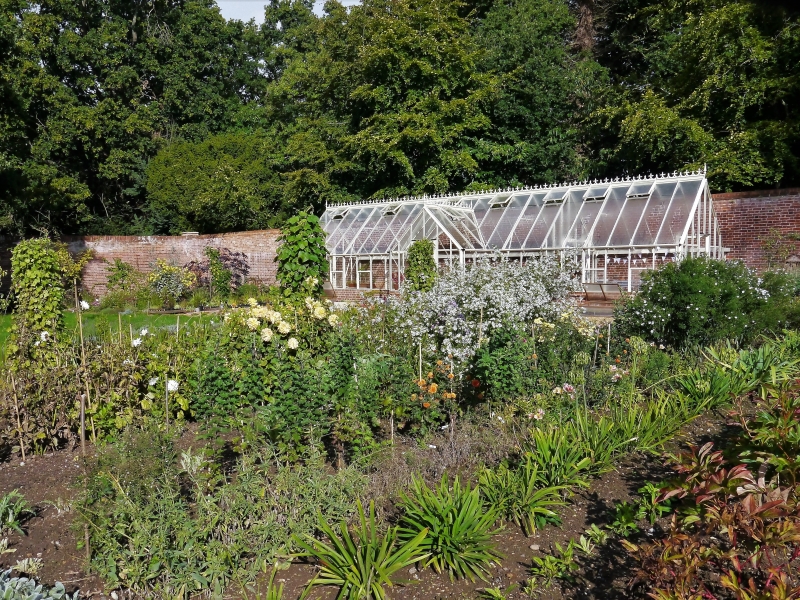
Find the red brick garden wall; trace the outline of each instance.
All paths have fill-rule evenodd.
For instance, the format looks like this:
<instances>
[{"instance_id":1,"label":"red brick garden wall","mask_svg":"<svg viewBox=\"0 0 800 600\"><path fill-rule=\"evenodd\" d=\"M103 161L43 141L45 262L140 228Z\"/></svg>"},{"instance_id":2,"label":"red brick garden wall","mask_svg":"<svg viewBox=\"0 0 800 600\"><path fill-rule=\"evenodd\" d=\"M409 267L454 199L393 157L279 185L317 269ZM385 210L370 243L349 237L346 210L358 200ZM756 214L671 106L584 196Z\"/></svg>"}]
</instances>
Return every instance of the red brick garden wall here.
<instances>
[{"instance_id":1,"label":"red brick garden wall","mask_svg":"<svg viewBox=\"0 0 800 600\"><path fill-rule=\"evenodd\" d=\"M763 247L764 241L773 229L785 234L800 234L800 188L720 194L713 194L714 205L719 221L723 244L730 249L727 255L728 259L741 259L749 266L760 272L768 268L768 256ZM795 251L800 253L800 242L794 241Z\"/></svg>"},{"instance_id":2,"label":"red brick garden wall","mask_svg":"<svg viewBox=\"0 0 800 600\"><path fill-rule=\"evenodd\" d=\"M250 278L266 284L275 283L277 266L274 260L278 243L279 230L266 230L210 235L184 236L87 236L64 238L72 251L80 251L88 248L94 250L95 258L87 265L84 275L84 286L100 296L105 292L106 266L117 258L131 264L140 271L147 272L158 258L180 265L204 258L203 251L207 246L222 247L246 254L250 268ZM762 271L768 267L768 256L763 247L764 240L774 228L784 234L800 234L800 189L785 189L712 195L719 222L724 245L729 248L728 259L743 259L750 267ZM10 252L15 240L0 236L0 267L10 271ZM609 267L623 279L627 279L627 266L620 263ZM355 290L343 290L336 294L338 300L362 295ZM800 242L794 242L796 252L800 254ZM8 284L6 276L3 286Z\"/></svg>"},{"instance_id":3,"label":"red brick garden wall","mask_svg":"<svg viewBox=\"0 0 800 600\"><path fill-rule=\"evenodd\" d=\"M85 236L63 238L71 251L78 252L87 249L94 250L94 257L84 270L83 287L99 295L104 294L107 274L106 267L117 258L132 265L141 272L148 272L158 258L173 264L182 265L194 260L203 260L205 247L227 248L232 251L245 253L250 269L249 279L266 284L275 283L277 264L275 260L279 229L209 235L175 236Z\"/></svg>"}]
</instances>

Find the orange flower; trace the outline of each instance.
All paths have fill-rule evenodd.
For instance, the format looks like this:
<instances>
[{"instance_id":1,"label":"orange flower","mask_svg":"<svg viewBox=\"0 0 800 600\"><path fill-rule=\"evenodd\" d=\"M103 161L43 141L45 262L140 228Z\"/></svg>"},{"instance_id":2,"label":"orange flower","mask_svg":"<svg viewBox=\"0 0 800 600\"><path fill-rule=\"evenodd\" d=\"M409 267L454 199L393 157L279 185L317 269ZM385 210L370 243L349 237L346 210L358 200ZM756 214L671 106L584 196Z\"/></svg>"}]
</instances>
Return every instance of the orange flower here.
<instances>
[{"instance_id":1,"label":"orange flower","mask_svg":"<svg viewBox=\"0 0 800 600\"><path fill-rule=\"evenodd\" d=\"M538 356L535 352L532 356L533 360L535 360L539 357Z\"/></svg>"},{"instance_id":2,"label":"orange flower","mask_svg":"<svg viewBox=\"0 0 800 600\"><path fill-rule=\"evenodd\" d=\"M443 362L442 360L437 360L437 365L440 366L444 363Z\"/></svg>"},{"instance_id":3,"label":"orange flower","mask_svg":"<svg viewBox=\"0 0 800 600\"><path fill-rule=\"evenodd\" d=\"M430 408L431 404L428 402L424 402L423 405L424 408Z\"/></svg>"},{"instance_id":4,"label":"orange flower","mask_svg":"<svg viewBox=\"0 0 800 600\"><path fill-rule=\"evenodd\" d=\"M476 388L480 386L480 382L478 379L474 379L471 381L471 385L475 388Z\"/></svg>"},{"instance_id":5,"label":"orange flower","mask_svg":"<svg viewBox=\"0 0 800 600\"><path fill-rule=\"evenodd\" d=\"M418 386L422 387L426 385L426 380L424 379L420 379L417 383Z\"/></svg>"},{"instance_id":6,"label":"orange flower","mask_svg":"<svg viewBox=\"0 0 800 600\"><path fill-rule=\"evenodd\" d=\"M433 374L434 373L430 372L427 375L428 380L433 378Z\"/></svg>"},{"instance_id":7,"label":"orange flower","mask_svg":"<svg viewBox=\"0 0 800 600\"><path fill-rule=\"evenodd\" d=\"M453 373L449 373L448 376L449 379L453 379L454 378L454 374Z\"/></svg>"},{"instance_id":8,"label":"orange flower","mask_svg":"<svg viewBox=\"0 0 800 600\"><path fill-rule=\"evenodd\" d=\"M625 338L625 342L628 343L630 343L630 339L629 338Z\"/></svg>"},{"instance_id":9,"label":"orange flower","mask_svg":"<svg viewBox=\"0 0 800 600\"><path fill-rule=\"evenodd\" d=\"M411 396L411 400L414 401L416 401L418 397L417 394L412 394Z\"/></svg>"},{"instance_id":10,"label":"orange flower","mask_svg":"<svg viewBox=\"0 0 800 600\"><path fill-rule=\"evenodd\" d=\"M627 350L623 350L623 353L627 355Z\"/></svg>"},{"instance_id":11,"label":"orange flower","mask_svg":"<svg viewBox=\"0 0 800 600\"><path fill-rule=\"evenodd\" d=\"M618 365L621 361L620 358L616 358L615 361Z\"/></svg>"},{"instance_id":12,"label":"orange flower","mask_svg":"<svg viewBox=\"0 0 800 600\"><path fill-rule=\"evenodd\" d=\"M434 394L438 391L438 387L437 384L433 383L429 386L428 391L429 393Z\"/></svg>"}]
</instances>

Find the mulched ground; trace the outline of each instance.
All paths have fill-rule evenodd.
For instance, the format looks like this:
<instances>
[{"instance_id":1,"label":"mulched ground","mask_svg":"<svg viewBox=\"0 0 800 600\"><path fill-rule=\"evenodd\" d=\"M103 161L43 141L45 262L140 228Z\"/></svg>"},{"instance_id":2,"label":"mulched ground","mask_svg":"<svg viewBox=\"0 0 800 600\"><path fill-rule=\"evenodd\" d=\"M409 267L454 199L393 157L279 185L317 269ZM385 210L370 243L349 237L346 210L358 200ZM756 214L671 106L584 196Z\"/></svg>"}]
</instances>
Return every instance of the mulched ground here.
<instances>
[{"instance_id":1,"label":"mulched ground","mask_svg":"<svg viewBox=\"0 0 800 600\"><path fill-rule=\"evenodd\" d=\"M517 586L507 597L513 599L529 598L521 591L529 575L532 555L540 555L579 536L593 523L602 526L610 521L610 511L615 502L632 500L645 481L660 481L670 476L661 457L635 455L629 457L614 470L593 481L591 487L574 495L571 505L561 510L562 527L547 527L528 539L511 523L497 538L497 546L505 558L493 572L490 582L451 581L447 575L438 575L430 570L419 572L412 568L401 575L410 585L391 587L387 596L393 600L456 600L477 598L483 588L496 586L505 590L511 586ZM9 544L16 552L0 555L0 568L6 569L25 557L41 557L43 566L37 577L44 582L62 581L69 590L80 589L82 597L106 598L101 580L85 573L85 552L76 548L84 533L73 529L74 514L67 506L75 492L74 483L81 470L80 449L31 457L23 464L16 458L0 464L0 495L18 488L35 508L35 516L25 523L26 535L9 535ZM646 598L642 590L630 590L631 565L623 548L613 537L593 558L580 560L584 568L573 583L560 584L536 594L544 600L567 598L597 600L613 598ZM704 416L687 425L666 450L675 451L686 442L699 443L724 436L728 421L724 414L717 413ZM288 570L278 573L276 579L285 582L284 600L295 600L314 573L314 566L307 564L293 564ZM258 593L230 589L230 597L256 600ZM311 598L326 599L335 597L337 591L321 589L312 594ZM194 431L188 431L181 445L194 445ZM643 540L653 532L644 531L640 535ZM656 531L663 523L656 523Z\"/></svg>"}]
</instances>

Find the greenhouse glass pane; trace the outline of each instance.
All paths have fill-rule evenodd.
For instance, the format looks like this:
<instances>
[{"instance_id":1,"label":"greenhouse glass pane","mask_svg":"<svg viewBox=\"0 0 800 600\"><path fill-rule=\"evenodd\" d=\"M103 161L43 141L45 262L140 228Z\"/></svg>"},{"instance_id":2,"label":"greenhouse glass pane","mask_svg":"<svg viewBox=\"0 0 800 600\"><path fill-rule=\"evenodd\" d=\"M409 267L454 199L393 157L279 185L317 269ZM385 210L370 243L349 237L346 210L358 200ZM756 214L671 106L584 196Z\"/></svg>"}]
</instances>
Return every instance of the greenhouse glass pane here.
<instances>
[{"instance_id":1,"label":"greenhouse glass pane","mask_svg":"<svg viewBox=\"0 0 800 600\"><path fill-rule=\"evenodd\" d=\"M649 199L648 197L628 197L623 207L607 245L612 246L629 246L643 212Z\"/></svg>"},{"instance_id":2,"label":"greenhouse glass pane","mask_svg":"<svg viewBox=\"0 0 800 600\"><path fill-rule=\"evenodd\" d=\"M401 206L397 211L397 213L386 226L384 233L380 240L376 244L376 252L387 252L395 249L397 240L409 229L413 220L420 213L420 206L419 204Z\"/></svg>"},{"instance_id":3,"label":"greenhouse glass pane","mask_svg":"<svg viewBox=\"0 0 800 600\"><path fill-rule=\"evenodd\" d=\"M349 227L343 231L341 236L336 244L335 253L340 254L346 254L351 245L352 239L367 220L368 215L372 212L373 207L352 209L344 218L350 221Z\"/></svg>"},{"instance_id":4,"label":"greenhouse glass pane","mask_svg":"<svg viewBox=\"0 0 800 600\"><path fill-rule=\"evenodd\" d=\"M476 200L472 203L472 207L475 217L477 224L481 224L489 209L488 207L491 197L481 197Z\"/></svg>"},{"instance_id":5,"label":"greenhouse glass pane","mask_svg":"<svg viewBox=\"0 0 800 600\"><path fill-rule=\"evenodd\" d=\"M601 212L604 202L603 200L584 200L580 212L573 225L571 230L567 236L565 245L569 247L583 247L586 242L594 224Z\"/></svg>"},{"instance_id":6,"label":"greenhouse glass pane","mask_svg":"<svg viewBox=\"0 0 800 600\"><path fill-rule=\"evenodd\" d=\"M635 183L631 185L627 193L627 197L645 196L649 196L653 185L653 181L648 181L641 183Z\"/></svg>"},{"instance_id":7,"label":"greenhouse glass pane","mask_svg":"<svg viewBox=\"0 0 800 600\"><path fill-rule=\"evenodd\" d=\"M650 198L637 230L633 238L633 245L654 245L656 242L656 236L660 228L662 223L671 199L677 185L676 181L667 183L656 183L651 193Z\"/></svg>"},{"instance_id":8,"label":"greenhouse glass pane","mask_svg":"<svg viewBox=\"0 0 800 600\"><path fill-rule=\"evenodd\" d=\"M559 202L544 205L541 210L528 236L523 245L523 249L532 249L541 248L545 242L545 238L556 218L563 204Z\"/></svg>"},{"instance_id":9,"label":"greenhouse glass pane","mask_svg":"<svg viewBox=\"0 0 800 600\"><path fill-rule=\"evenodd\" d=\"M446 207L438 206L427 206L428 210L433 214L444 229L452 238L459 247L464 248L472 248L475 246L473 237L469 231L462 222L468 219L457 211L448 211Z\"/></svg>"},{"instance_id":10,"label":"greenhouse glass pane","mask_svg":"<svg viewBox=\"0 0 800 600\"><path fill-rule=\"evenodd\" d=\"M623 208L626 201L626 193L629 186L617 186L610 189L607 197L595 224L590 244L595 247L601 247L607 244L616 222Z\"/></svg>"},{"instance_id":11,"label":"greenhouse glass pane","mask_svg":"<svg viewBox=\"0 0 800 600\"><path fill-rule=\"evenodd\" d=\"M558 213L553 227L544 243L543 247L548 248L561 248L573 245L568 243L568 234L583 204L583 191L575 191L568 193L562 204L562 210Z\"/></svg>"},{"instance_id":12,"label":"greenhouse glass pane","mask_svg":"<svg viewBox=\"0 0 800 600\"><path fill-rule=\"evenodd\" d=\"M331 222L336 224L336 229L333 230L326 240L326 246L330 252L334 254L337 253L336 249L338 248L343 236L353 223L357 209L349 209L344 215L342 219L333 219Z\"/></svg>"},{"instance_id":13,"label":"greenhouse glass pane","mask_svg":"<svg viewBox=\"0 0 800 600\"><path fill-rule=\"evenodd\" d=\"M609 187L608 185L597 186L599 185L592 185L586 192L583 197L585 199L597 199L604 198L608 191Z\"/></svg>"},{"instance_id":14,"label":"greenhouse glass pane","mask_svg":"<svg viewBox=\"0 0 800 600\"><path fill-rule=\"evenodd\" d=\"M486 243L487 248L491 246L488 243L499 223L505 219L505 214L510 194L502 194L493 198L483 219L480 223L480 230L483 238Z\"/></svg>"},{"instance_id":15,"label":"greenhouse glass pane","mask_svg":"<svg viewBox=\"0 0 800 600\"><path fill-rule=\"evenodd\" d=\"M671 205L662 225L658 238L657 243L667 245L680 243L680 239L692 215L692 210L697 194L702 183L702 179L692 181L683 181L679 183Z\"/></svg>"},{"instance_id":16,"label":"greenhouse glass pane","mask_svg":"<svg viewBox=\"0 0 800 600\"><path fill-rule=\"evenodd\" d=\"M532 192L530 200L524 209L518 223L514 228L509 244L509 249L521 249L533 226L541 210L543 203L543 199L546 193L542 191Z\"/></svg>"},{"instance_id":17,"label":"greenhouse glass pane","mask_svg":"<svg viewBox=\"0 0 800 600\"><path fill-rule=\"evenodd\" d=\"M361 254L368 254L373 252L376 243L385 231L387 222L383 215L383 209L386 207L377 206L370 215L363 229L354 236L352 247L352 253Z\"/></svg>"},{"instance_id":18,"label":"greenhouse glass pane","mask_svg":"<svg viewBox=\"0 0 800 600\"><path fill-rule=\"evenodd\" d=\"M504 209L492 209L504 212L503 213L496 228L487 242L487 247L494 249L501 249L512 230L515 226L525 206L530 194L515 194L510 200Z\"/></svg>"}]
</instances>

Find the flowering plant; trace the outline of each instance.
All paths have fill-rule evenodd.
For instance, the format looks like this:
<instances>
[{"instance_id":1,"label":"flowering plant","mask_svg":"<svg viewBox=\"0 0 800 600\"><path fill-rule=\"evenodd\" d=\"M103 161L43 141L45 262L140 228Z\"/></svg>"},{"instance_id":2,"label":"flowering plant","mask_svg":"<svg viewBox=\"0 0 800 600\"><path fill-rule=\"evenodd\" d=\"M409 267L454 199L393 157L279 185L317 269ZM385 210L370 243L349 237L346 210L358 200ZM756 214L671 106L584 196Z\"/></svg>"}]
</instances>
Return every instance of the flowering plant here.
<instances>
[{"instance_id":1,"label":"flowering plant","mask_svg":"<svg viewBox=\"0 0 800 600\"><path fill-rule=\"evenodd\" d=\"M482 344L486 343L499 330L506 327L523 327L538 317L551 320L565 313L570 314L575 310L568 296L577 284L566 271L562 270L554 256L543 256L520 263L496 257L482 260L464 269L452 269L439 276L429 292L409 292L400 305L401 317L416 341L428 337L435 345L436 351L453 357L457 371L464 371Z\"/></svg>"},{"instance_id":2,"label":"flowering plant","mask_svg":"<svg viewBox=\"0 0 800 600\"><path fill-rule=\"evenodd\" d=\"M185 268L172 265L161 259L157 259L155 267L148 276L148 280L152 289L162 300L165 306L170 307L186 292L196 283L196 278L194 274Z\"/></svg>"}]
</instances>

